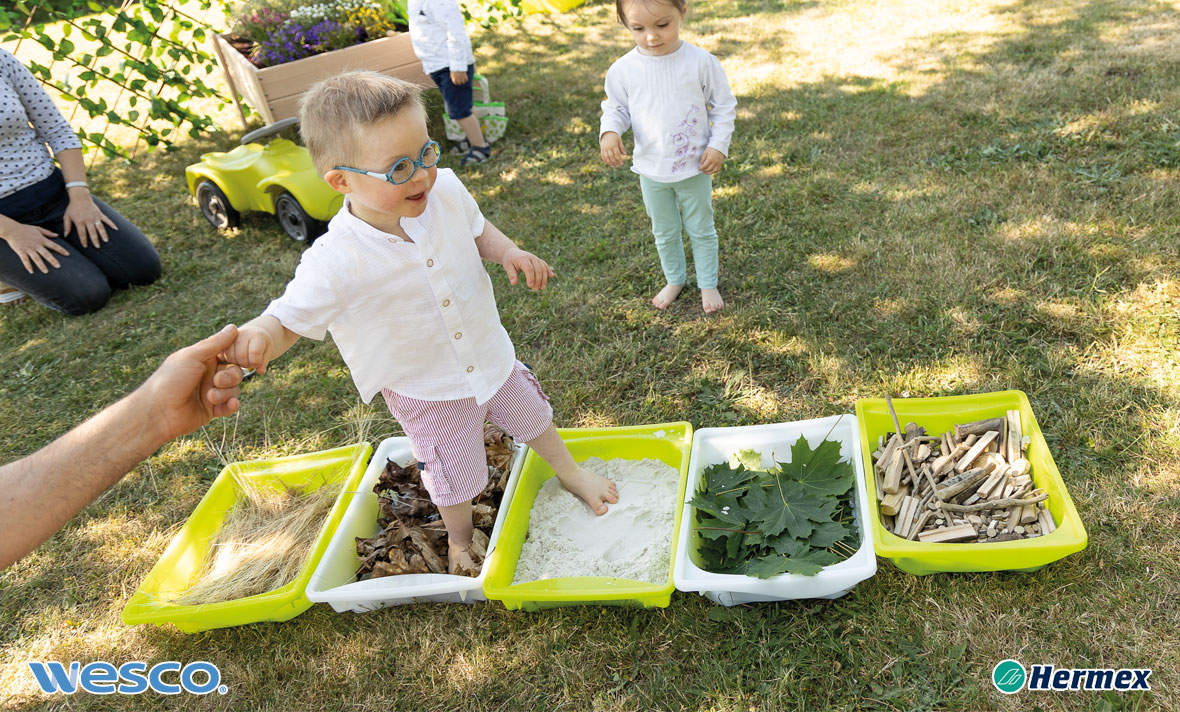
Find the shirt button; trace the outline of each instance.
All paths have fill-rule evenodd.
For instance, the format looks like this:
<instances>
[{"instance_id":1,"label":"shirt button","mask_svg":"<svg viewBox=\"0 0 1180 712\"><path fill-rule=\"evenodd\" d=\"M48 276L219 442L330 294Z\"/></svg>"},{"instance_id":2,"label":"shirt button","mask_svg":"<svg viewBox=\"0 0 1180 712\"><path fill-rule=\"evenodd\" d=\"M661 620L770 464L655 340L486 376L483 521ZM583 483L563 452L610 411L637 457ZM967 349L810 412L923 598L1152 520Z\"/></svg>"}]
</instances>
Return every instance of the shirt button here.
<instances>
[{"instance_id":1,"label":"shirt button","mask_svg":"<svg viewBox=\"0 0 1180 712\"><path fill-rule=\"evenodd\" d=\"M468 366L466 370L469 373L473 372L474 368L473 366Z\"/></svg>"},{"instance_id":2,"label":"shirt button","mask_svg":"<svg viewBox=\"0 0 1180 712\"><path fill-rule=\"evenodd\" d=\"M399 241L394 238L387 238L389 242L393 244L397 244L397 242Z\"/></svg>"},{"instance_id":3,"label":"shirt button","mask_svg":"<svg viewBox=\"0 0 1180 712\"><path fill-rule=\"evenodd\" d=\"M434 263L433 259L428 259L426 263L427 267L432 267Z\"/></svg>"},{"instance_id":4,"label":"shirt button","mask_svg":"<svg viewBox=\"0 0 1180 712\"><path fill-rule=\"evenodd\" d=\"M462 332L457 332L454 337L456 340L461 339L462 336Z\"/></svg>"},{"instance_id":5,"label":"shirt button","mask_svg":"<svg viewBox=\"0 0 1180 712\"><path fill-rule=\"evenodd\" d=\"M449 299L445 299L442 303L443 308L444 307L448 307L450 303L450 301Z\"/></svg>"}]
</instances>

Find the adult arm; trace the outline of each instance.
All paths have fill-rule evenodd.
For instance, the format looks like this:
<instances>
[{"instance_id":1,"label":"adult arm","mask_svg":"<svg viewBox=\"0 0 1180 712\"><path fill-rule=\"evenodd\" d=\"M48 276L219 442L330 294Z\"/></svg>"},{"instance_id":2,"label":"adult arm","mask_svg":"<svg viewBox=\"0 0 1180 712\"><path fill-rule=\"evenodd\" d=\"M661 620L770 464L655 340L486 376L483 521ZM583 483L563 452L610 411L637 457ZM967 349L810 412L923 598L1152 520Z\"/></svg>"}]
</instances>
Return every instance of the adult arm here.
<instances>
[{"instance_id":1,"label":"adult arm","mask_svg":"<svg viewBox=\"0 0 1180 712\"><path fill-rule=\"evenodd\" d=\"M0 467L0 570L8 566L47 540L79 511L167 441L201 427L214 418L237 412L239 387L242 374L239 368L219 363L217 356L237 339L237 329L228 325L223 331L171 354L145 382L129 395L30 456Z\"/></svg>"}]
</instances>

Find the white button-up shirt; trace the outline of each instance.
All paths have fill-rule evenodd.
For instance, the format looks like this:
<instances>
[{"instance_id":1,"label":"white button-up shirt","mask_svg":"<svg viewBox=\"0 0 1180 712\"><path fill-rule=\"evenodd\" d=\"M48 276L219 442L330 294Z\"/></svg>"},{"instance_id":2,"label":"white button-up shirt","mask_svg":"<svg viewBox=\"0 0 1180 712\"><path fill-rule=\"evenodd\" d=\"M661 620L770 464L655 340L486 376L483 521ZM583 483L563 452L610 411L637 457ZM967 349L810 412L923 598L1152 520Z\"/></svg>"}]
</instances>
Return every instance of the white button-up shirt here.
<instances>
[{"instance_id":1,"label":"white button-up shirt","mask_svg":"<svg viewBox=\"0 0 1180 712\"><path fill-rule=\"evenodd\" d=\"M490 279L474 241L484 230L484 218L476 203L451 169L439 169L422 216L401 219L400 224L413 243L375 228L350 213L348 201L329 224L327 233L306 250L282 297L272 301L263 314L277 318L289 330L317 341L330 332L365 403L385 387L404 396L425 400L450 400L473 397L482 405L506 382L516 360L513 345L499 318Z\"/></svg>"},{"instance_id":2,"label":"white button-up shirt","mask_svg":"<svg viewBox=\"0 0 1180 712\"><path fill-rule=\"evenodd\" d=\"M456 0L408 0L407 11L411 45L417 57L421 60L424 72L428 75L443 68L455 72L464 72L474 61L473 50L465 28L464 18Z\"/></svg>"}]
</instances>

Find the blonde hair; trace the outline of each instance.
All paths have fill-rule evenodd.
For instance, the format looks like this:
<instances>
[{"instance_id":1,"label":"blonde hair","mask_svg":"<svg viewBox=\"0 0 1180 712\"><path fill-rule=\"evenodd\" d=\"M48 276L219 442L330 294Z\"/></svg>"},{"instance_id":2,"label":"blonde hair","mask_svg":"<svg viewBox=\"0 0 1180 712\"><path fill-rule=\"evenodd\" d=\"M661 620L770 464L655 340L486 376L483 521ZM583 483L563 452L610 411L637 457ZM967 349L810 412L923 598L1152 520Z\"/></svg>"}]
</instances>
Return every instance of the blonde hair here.
<instances>
[{"instance_id":1,"label":"blonde hair","mask_svg":"<svg viewBox=\"0 0 1180 712\"><path fill-rule=\"evenodd\" d=\"M299 105L300 132L318 172L322 175L338 165L350 165L356 163L364 131L374 123L395 115L410 106L425 114L420 87L412 83L369 70L356 70L343 73L318 82L301 99Z\"/></svg>"}]
</instances>

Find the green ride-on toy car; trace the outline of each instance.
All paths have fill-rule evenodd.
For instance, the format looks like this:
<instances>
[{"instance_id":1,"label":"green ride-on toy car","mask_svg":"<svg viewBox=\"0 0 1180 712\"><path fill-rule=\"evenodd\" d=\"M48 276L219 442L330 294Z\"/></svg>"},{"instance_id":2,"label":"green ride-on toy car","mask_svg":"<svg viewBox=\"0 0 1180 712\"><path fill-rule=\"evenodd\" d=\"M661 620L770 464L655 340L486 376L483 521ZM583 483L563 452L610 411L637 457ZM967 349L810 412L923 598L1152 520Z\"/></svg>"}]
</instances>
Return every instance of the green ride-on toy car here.
<instances>
[{"instance_id":1,"label":"green ride-on toy car","mask_svg":"<svg viewBox=\"0 0 1180 712\"><path fill-rule=\"evenodd\" d=\"M274 214L287 235L299 242L309 243L325 232L327 222L343 205L343 196L330 188L316 172L306 148L288 139L277 137L264 144L259 141L276 135L297 123L297 118L287 118L248 133L242 137L240 146L228 152L213 152L202 155L200 162L186 167L186 177L189 190L196 198L205 218L218 230L238 226L242 212L256 210Z\"/></svg>"}]
</instances>

